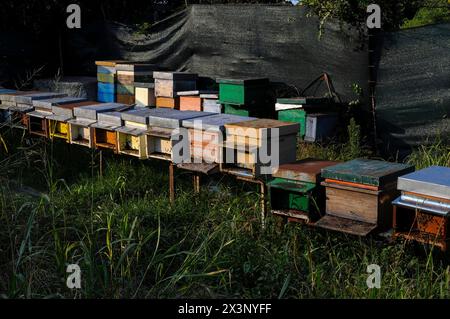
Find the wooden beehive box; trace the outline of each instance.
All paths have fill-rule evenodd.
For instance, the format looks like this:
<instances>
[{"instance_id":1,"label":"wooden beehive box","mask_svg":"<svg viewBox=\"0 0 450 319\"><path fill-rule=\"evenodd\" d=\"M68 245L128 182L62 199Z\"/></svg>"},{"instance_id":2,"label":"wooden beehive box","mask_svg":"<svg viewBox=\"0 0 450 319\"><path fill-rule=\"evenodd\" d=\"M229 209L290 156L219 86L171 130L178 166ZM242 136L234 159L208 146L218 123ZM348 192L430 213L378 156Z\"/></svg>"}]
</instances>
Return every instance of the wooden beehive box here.
<instances>
[{"instance_id":1,"label":"wooden beehive box","mask_svg":"<svg viewBox=\"0 0 450 319\"><path fill-rule=\"evenodd\" d=\"M96 105L82 106L74 109L74 114L75 118L68 121L69 125L70 133L70 143L85 146L92 148L94 145L93 141L94 129L90 126L97 122L97 115L100 113L116 111L121 111L125 110L129 108L129 106L123 104L117 103L101 103Z\"/></svg>"},{"instance_id":2,"label":"wooden beehive box","mask_svg":"<svg viewBox=\"0 0 450 319\"><path fill-rule=\"evenodd\" d=\"M237 175L256 177L263 174L269 174L268 171L272 171L279 165L295 161L296 157L296 153L298 124L294 123L290 123L269 119L256 119L243 122L225 125L226 133L226 140L224 143L223 153L224 159L220 165L221 171Z\"/></svg>"},{"instance_id":3,"label":"wooden beehive box","mask_svg":"<svg viewBox=\"0 0 450 319\"><path fill-rule=\"evenodd\" d=\"M155 97L162 97L173 98L177 96L177 92L182 91L187 91L196 90L197 84L198 75L194 73L180 72L154 72L153 75L155 83Z\"/></svg>"},{"instance_id":4,"label":"wooden beehive box","mask_svg":"<svg viewBox=\"0 0 450 319\"><path fill-rule=\"evenodd\" d=\"M312 223L319 219L322 215L325 209L325 203L324 188L320 186L321 178L321 169L338 164L338 162L314 159L308 158L291 163L280 165L272 175L273 179L267 184L269 190L272 213L275 215L281 216L290 220L299 222Z\"/></svg>"},{"instance_id":5,"label":"wooden beehive box","mask_svg":"<svg viewBox=\"0 0 450 319\"><path fill-rule=\"evenodd\" d=\"M306 130L304 140L308 142L320 142L325 140L334 136L338 121L338 117L337 113L321 113L317 114L308 114L306 117Z\"/></svg>"},{"instance_id":6,"label":"wooden beehive box","mask_svg":"<svg viewBox=\"0 0 450 319\"><path fill-rule=\"evenodd\" d=\"M58 138L63 139L70 144L70 129L68 121L74 117L74 109L79 107L99 104L99 102L93 101L85 101L81 102L59 105L52 105L52 114L46 117L48 122L49 134L49 139Z\"/></svg>"},{"instance_id":7,"label":"wooden beehive box","mask_svg":"<svg viewBox=\"0 0 450 319\"><path fill-rule=\"evenodd\" d=\"M47 117L53 114L52 109L53 106L82 102L87 100L83 98L61 97L63 98L55 98L39 100L34 100L33 103L34 111L29 112L26 114L27 118L28 129L30 134L44 137L49 138L49 129L48 124Z\"/></svg>"},{"instance_id":8,"label":"wooden beehive box","mask_svg":"<svg viewBox=\"0 0 450 319\"><path fill-rule=\"evenodd\" d=\"M152 113L154 109L142 108L130 110L121 113L124 126L117 129L118 139L118 153L137 157L141 159L148 158L147 149L148 151L147 142L147 132L149 128L149 117Z\"/></svg>"},{"instance_id":9,"label":"wooden beehive box","mask_svg":"<svg viewBox=\"0 0 450 319\"><path fill-rule=\"evenodd\" d=\"M153 83L134 82L135 90L135 102L137 106L145 107L156 106L156 101L154 89L154 83Z\"/></svg>"},{"instance_id":10,"label":"wooden beehive box","mask_svg":"<svg viewBox=\"0 0 450 319\"><path fill-rule=\"evenodd\" d=\"M97 122L91 125L93 129L93 141L95 148L100 149L107 149L111 150L116 153L118 152L118 147L117 134L116 130L124 124L121 118L121 112L114 111L110 112L99 113L97 116Z\"/></svg>"},{"instance_id":11,"label":"wooden beehive box","mask_svg":"<svg viewBox=\"0 0 450 319\"><path fill-rule=\"evenodd\" d=\"M402 195L393 202L394 208L393 221L394 237L434 245L446 251L448 246L449 240L450 193L450 167L432 166L421 170L399 177L397 186Z\"/></svg>"},{"instance_id":12,"label":"wooden beehive box","mask_svg":"<svg viewBox=\"0 0 450 319\"><path fill-rule=\"evenodd\" d=\"M188 128L189 133L190 153L190 157L197 162L216 163L222 162L222 153L221 148L223 147L225 124L236 123L253 119L254 118L243 117L234 115L220 114L214 114L198 118L183 120L182 125L183 127Z\"/></svg>"},{"instance_id":13,"label":"wooden beehive box","mask_svg":"<svg viewBox=\"0 0 450 319\"><path fill-rule=\"evenodd\" d=\"M325 180L322 184L326 189L326 215L315 224L320 227L361 236L365 236L376 229L382 231L389 229L392 225L392 200L398 196L397 183L397 177L414 171L414 167L410 165L363 159L357 159L323 169L322 176Z\"/></svg>"},{"instance_id":14,"label":"wooden beehive box","mask_svg":"<svg viewBox=\"0 0 450 319\"><path fill-rule=\"evenodd\" d=\"M116 99L116 92L117 74L116 65L120 63L122 64L128 62L121 60L112 60L108 61L96 61L97 69L97 78L98 82L97 99L98 101L107 103L110 102L114 102Z\"/></svg>"},{"instance_id":15,"label":"wooden beehive box","mask_svg":"<svg viewBox=\"0 0 450 319\"><path fill-rule=\"evenodd\" d=\"M220 104L218 99L219 97L218 93L210 93L206 94L199 94L202 99L202 110L205 112L218 113L222 113L222 105Z\"/></svg>"},{"instance_id":16,"label":"wooden beehive box","mask_svg":"<svg viewBox=\"0 0 450 319\"><path fill-rule=\"evenodd\" d=\"M188 139L184 140L174 138L175 130L180 128L183 120L202 117L204 116L211 115L210 113L190 111L182 111L165 108L158 108L156 109L152 109L152 113L149 118L149 122L150 128L147 133L148 157L153 158L179 162L180 162L180 158L185 158L189 153L189 143ZM183 143L184 146L181 150L182 154L173 154L173 147L179 143Z\"/></svg>"},{"instance_id":17,"label":"wooden beehive box","mask_svg":"<svg viewBox=\"0 0 450 319\"><path fill-rule=\"evenodd\" d=\"M169 97L156 97L156 107L159 108L166 108L179 110L180 100L180 98L178 97L171 98Z\"/></svg>"},{"instance_id":18,"label":"wooden beehive box","mask_svg":"<svg viewBox=\"0 0 450 319\"><path fill-rule=\"evenodd\" d=\"M215 97L217 93L213 91L202 91L197 90L193 91L181 91L177 93L180 99L180 105L179 109L183 111L203 111L204 98L201 96L209 96L214 95Z\"/></svg>"},{"instance_id":19,"label":"wooden beehive box","mask_svg":"<svg viewBox=\"0 0 450 319\"><path fill-rule=\"evenodd\" d=\"M266 98L269 81L267 78L248 78L244 79L217 79L217 83L219 83L219 97L220 103L226 104L243 105L249 107L260 104L264 104Z\"/></svg>"}]
</instances>

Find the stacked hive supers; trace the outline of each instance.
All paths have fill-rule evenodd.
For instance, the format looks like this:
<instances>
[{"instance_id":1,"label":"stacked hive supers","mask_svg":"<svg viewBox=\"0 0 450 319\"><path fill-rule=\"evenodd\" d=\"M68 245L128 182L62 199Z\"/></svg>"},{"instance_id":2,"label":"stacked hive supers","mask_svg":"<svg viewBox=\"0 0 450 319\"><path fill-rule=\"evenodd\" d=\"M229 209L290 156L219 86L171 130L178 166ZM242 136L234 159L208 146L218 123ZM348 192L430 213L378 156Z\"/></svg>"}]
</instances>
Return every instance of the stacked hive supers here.
<instances>
[{"instance_id":1,"label":"stacked hive supers","mask_svg":"<svg viewBox=\"0 0 450 319\"><path fill-rule=\"evenodd\" d=\"M250 120L254 118L225 114L215 114L197 118L185 120L182 123L183 127L188 128L190 148L190 157L196 162L200 163L204 162L209 163L221 163L223 159L221 149L223 146L225 126L227 124L236 123Z\"/></svg>"},{"instance_id":2,"label":"stacked hive supers","mask_svg":"<svg viewBox=\"0 0 450 319\"><path fill-rule=\"evenodd\" d=\"M116 98L116 83L117 79L116 64L121 63L125 63L125 61L96 61L97 69L98 90L97 95L97 100L100 102L115 102Z\"/></svg>"},{"instance_id":3,"label":"stacked hive supers","mask_svg":"<svg viewBox=\"0 0 450 319\"><path fill-rule=\"evenodd\" d=\"M383 231L389 229L392 224L392 200L398 196L397 183L397 177L414 171L414 167L410 165L363 159L358 159L322 169L322 176L325 180L322 184L326 189L326 215L315 224L323 228L364 236L374 230Z\"/></svg>"},{"instance_id":4,"label":"stacked hive supers","mask_svg":"<svg viewBox=\"0 0 450 319\"><path fill-rule=\"evenodd\" d=\"M197 81L198 75L193 73L179 72L154 72L153 75L155 83L155 87L156 105L159 108L164 108L179 109L179 98L177 95L178 92L183 91L189 91L196 90L197 86Z\"/></svg>"},{"instance_id":5,"label":"stacked hive supers","mask_svg":"<svg viewBox=\"0 0 450 319\"><path fill-rule=\"evenodd\" d=\"M262 117L270 117L271 114L267 94L269 86L269 80L265 78L261 78L259 79L217 79L217 83L219 83L219 101L222 105L224 113L243 116Z\"/></svg>"},{"instance_id":6,"label":"stacked hive supers","mask_svg":"<svg viewBox=\"0 0 450 319\"><path fill-rule=\"evenodd\" d=\"M438 246L444 251L447 249L449 240L449 225L448 221L450 214L450 167L431 166L422 170L402 176L398 178L398 188L401 192L401 196L394 201L394 214L393 221L394 237L398 237Z\"/></svg>"},{"instance_id":7,"label":"stacked hive supers","mask_svg":"<svg viewBox=\"0 0 450 319\"><path fill-rule=\"evenodd\" d=\"M278 119L284 121L300 123L299 137L311 142L320 141L332 135L337 124L337 114L329 110L333 108L328 98L302 97L295 98L282 98L278 99L274 109L278 112Z\"/></svg>"},{"instance_id":8,"label":"stacked hive supers","mask_svg":"<svg viewBox=\"0 0 450 319\"><path fill-rule=\"evenodd\" d=\"M117 102L125 104L135 104L135 90L134 86L136 82L153 83L153 71L155 70L155 66L150 64L134 63L116 63L117 79L117 88L116 86L117 94Z\"/></svg>"},{"instance_id":9,"label":"stacked hive supers","mask_svg":"<svg viewBox=\"0 0 450 319\"><path fill-rule=\"evenodd\" d=\"M299 127L298 123L291 123L268 119L257 119L231 124L225 124L226 134L224 145L224 163L221 164L221 171L227 172L232 174L256 177L262 174L268 174L279 165L295 161L296 157L296 140Z\"/></svg>"}]
</instances>

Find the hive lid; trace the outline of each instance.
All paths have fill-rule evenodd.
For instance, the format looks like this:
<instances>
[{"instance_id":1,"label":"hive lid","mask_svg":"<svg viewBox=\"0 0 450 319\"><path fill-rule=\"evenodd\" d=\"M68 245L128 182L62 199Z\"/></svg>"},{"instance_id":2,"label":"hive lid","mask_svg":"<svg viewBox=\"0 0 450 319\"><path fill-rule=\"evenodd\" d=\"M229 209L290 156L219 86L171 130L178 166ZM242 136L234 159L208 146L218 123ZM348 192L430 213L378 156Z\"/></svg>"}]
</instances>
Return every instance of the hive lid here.
<instances>
[{"instance_id":1,"label":"hive lid","mask_svg":"<svg viewBox=\"0 0 450 319\"><path fill-rule=\"evenodd\" d=\"M243 85L247 86L248 85L255 86L264 85L268 85L269 83L269 79L267 78L239 78L241 79L236 78L230 79L232 78L219 78L215 81L220 84L226 84Z\"/></svg>"},{"instance_id":2,"label":"hive lid","mask_svg":"<svg viewBox=\"0 0 450 319\"><path fill-rule=\"evenodd\" d=\"M282 178L276 178L267 183L268 186L272 188L282 189L288 191L292 191L300 193L306 193L316 188L316 185L312 183L295 181L288 181Z\"/></svg>"},{"instance_id":3,"label":"hive lid","mask_svg":"<svg viewBox=\"0 0 450 319\"><path fill-rule=\"evenodd\" d=\"M33 100L40 100L44 99L57 98L65 97L68 95L64 93L46 92L41 92L39 93L34 93L22 95L15 96L14 98L14 102L18 103L27 104L32 104Z\"/></svg>"},{"instance_id":4,"label":"hive lid","mask_svg":"<svg viewBox=\"0 0 450 319\"><path fill-rule=\"evenodd\" d=\"M137 82L134 82L134 87L139 88L154 88L154 83Z\"/></svg>"},{"instance_id":5,"label":"hive lid","mask_svg":"<svg viewBox=\"0 0 450 319\"><path fill-rule=\"evenodd\" d=\"M88 127L95 123L96 121L94 120L82 118L74 118L67 121L67 122L73 125L81 126L84 127Z\"/></svg>"},{"instance_id":6,"label":"hive lid","mask_svg":"<svg viewBox=\"0 0 450 319\"><path fill-rule=\"evenodd\" d=\"M160 72L153 72L153 78L155 79L170 80L197 80L198 76L199 75L195 73L181 72L164 72L158 71Z\"/></svg>"},{"instance_id":7,"label":"hive lid","mask_svg":"<svg viewBox=\"0 0 450 319\"><path fill-rule=\"evenodd\" d=\"M204 116L204 117L188 119L182 121L182 126L188 128L193 128L197 129L206 130L223 131L225 128L225 124L237 123L238 122L247 121L255 118L248 117L229 114L214 114L212 115Z\"/></svg>"},{"instance_id":8,"label":"hive lid","mask_svg":"<svg viewBox=\"0 0 450 319\"><path fill-rule=\"evenodd\" d=\"M218 92L213 93L201 94L200 93L200 97L204 99L216 99L216 101L219 97Z\"/></svg>"},{"instance_id":9,"label":"hive lid","mask_svg":"<svg viewBox=\"0 0 450 319\"><path fill-rule=\"evenodd\" d=\"M450 167L432 166L403 176L398 178L398 189L402 191L415 193L450 200Z\"/></svg>"},{"instance_id":10,"label":"hive lid","mask_svg":"<svg viewBox=\"0 0 450 319\"><path fill-rule=\"evenodd\" d=\"M189 91L181 91L177 92L177 95L180 96L198 96L203 97L200 95L206 95L217 94L217 92L216 91L200 90L191 90Z\"/></svg>"},{"instance_id":11,"label":"hive lid","mask_svg":"<svg viewBox=\"0 0 450 319\"><path fill-rule=\"evenodd\" d=\"M277 168L271 176L286 179L312 183L317 184L320 180L321 171L323 168L339 164L339 162L333 161L313 159L314 158L309 158L301 160L295 162L281 165Z\"/></svg>"},{"instance_id":12,"label":"hive lid","mask_svg":"<svg viewBox=\"0 0 450 319\"><path fill-rule=\"evenodd\" d=\"M313 105L326 104L330 101L329 100L328 98L316 97L296 97L292 98L278 98L276 102L281 104L294 105Z\"/></svg>"},{"instance_id":13,"label":"hive lid","mask_svg":"<svg viewBox=\"0 0 450 319\"><path fill-rule=\"evenodd\" d=\"M147 129L138 128L125 126L122 126L118 128L117 127L116 131L121 133L128 134L134 136L139 136L144 135L147 133Z\"/></svg>"},{"instance_id":14,"label":"hive lid","mask_svg":"<svg viewBox=\"0 0 450 319\"><path fill-rule=\"evenodd\" d=\"M99 104L99 102L91 101L84 101L82 102L73 103L58 105L54 105L51 107L52 111L55 115L61 115L73 117L74 115L74 109L78 108L79 107L92 105Z\"/></svg>"},{"instance_id":15,"label":"hive lid","mask_svg":"<svg viewBox=\"0 0 450 319\"><path fill-rule=\"evenodd\" d=\"M106 126L122 126L121 112L114 111L112 112L108 112L100 113L97 115L98 119L98 121L96 124L100 125L105 124L103 125L109 124Z\"/></svg>"},{"instance_id":16,"label":"hive lid","mask_svg":"<svg viewBox=\"0 0 450 319\"><path fill-rule=\"evenodd\" d=\"M150 116L149 121L150 126L155 126L165 128L176 128L180 127L183 120L201 117L209 115L212 115L212 113L193 111L182 111L166 108L155 108Z\"/></svg>"},{"instance_id":17,"label":"hive lid","mask_svg":"<svg viewBox=\"0 0 450 319\"><path fill-rule=\"evenodd\" d=\"M31 117L43 118L47 118L50 115L52 115L51 111L45 112L46 111L35 110L28 113L27 114Z\"/></svg>"},{"instance_id":18,"label":"hive lid","mask_svg":"<svg viewBox=\"0 0 450 319\"><path fill-rule=\"evenodd\" d=\"M119 63L121 63L123 64L128 62L124 60L104 60L102 61L95 61L95 63L97 66L114 67Z\"/></svg>"},{"instance_id":19,"label":"hive lid","mask_svg":"<svg viewBox=\"0 0 450 319\"><path fill-rule=\"evenodd\" d=\"M411 172L414 171L414 167L410 165L404 164L394 163L376 160L364 159L357 159L346 162L322 169L322 178L332 179L359 184L377 186L382 186L392 181L396 181L398 177Z\"/></svg>"},{"instance_id":20,"label":"hive lid","mask_svg":"<svg viewBox=\"0 0 450 319\"><path fill-rule=\"evenodd\" d=\"M286 122L270 119L256 119L247 121L225 125L227 135L240 135L244 134L246 136L256 138L269 137L273 135L274 129L278 129L279 136L294 134L297 134L299 130L299 123Z\"/></svg>"},{"instance_id":21,"label":"hive lid","mask_svg":"<svg viewBox=\"0 0 450 319\"><path fill-rule=\"evenodd\" d=\"M84 98L64 97L62 98L57 98L38 100L34 100L33 102L33 106L36 107L45 108L49 108L49 110L52 106L61 105L74 103L86 101L88 99Z\"/></svg>"},{"instance_id":22,"label":"hive lid","mask_svg":"<svg viewBox=\"0 0 450 319\"><path fill-rule=\"evenodd\" d=\"M73 118L73 116L68 114L51 114L46 117L46 119L53 120L61 122L66 122L72 118Z\"/></svg>"},{"instance_id":23,"label":"hive lid","mask_svg":"<svg viewBox=\"0 0 450 319\"><path fill-rule=\"evenodd\" d=\"M155 109L151 109L143 107L141 107L143 108L138 108L126 111L121 113L122 115L122 120L126 121L130 121L143 124L148 124L149 122L149 118L152 113L155 113L151 111Z\"/></svg>"},{"instance_id":24,"label":"hive lid","mask_svg":"<svg viewBox=\"0 0 450 319\"><path fill-rule=\"evenodd\" d=\"M0 94L0 101L5 102L14 102L16 97L22 95L32 94L35 93L40 93L36 91L15 91L13 92L5 92Z\"/></svg>"},{"instance_id":25,"label":"hive lid","mask_svg":"<svg viewBox=\"0 0 450 319\"><path fill-rule=\"evenodd\" d=\"M145 63L138 63L135 62L131 63L117 63L115 67L117 71L132 71L136 72L149 71L154 71L158 69L157 65Z\"/></svg>"},{"instance_id":26,"label":"hive lid","mask_svg":"<svg viewBox=\"0 0 450 319\"><path fill-rule=\"evenodd\" d=\"M16 90L1 88L0 89L0 94L10 94L16 92Z\"/></svg>"},{"instance_id":27,"label":"hive lid","mask_svg":"<svg viewBox=\"0 0 450 319\"><path fill-rule=\"evenodd\" d=\"M98 103L100 104L95 104L91 105L78 107L74 109L74 116L88 119L97 120L97 114L100 113L115 111L120 111L125 110L131 108L129 107L131 106L120 103Z\"/></svg>"}]
</instances>

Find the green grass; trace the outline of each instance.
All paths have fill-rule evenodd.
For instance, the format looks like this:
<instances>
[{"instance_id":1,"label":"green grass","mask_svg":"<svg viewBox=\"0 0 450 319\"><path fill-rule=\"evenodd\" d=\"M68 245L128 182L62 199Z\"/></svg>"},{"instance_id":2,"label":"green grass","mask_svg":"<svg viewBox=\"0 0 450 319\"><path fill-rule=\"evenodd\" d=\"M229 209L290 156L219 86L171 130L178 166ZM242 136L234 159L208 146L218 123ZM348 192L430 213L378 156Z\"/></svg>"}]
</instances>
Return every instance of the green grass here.
<instances>
[{"instance_id":1,"label":"green grass","mask_svg":"<svg viewBox=\"0 0 450 319\"><path fill-rule=\"evenodd\" d=\"M402 29L418 27L433 24L450 22L450 3L446 0L430 0L426 2L426 7L419 9L414 18L410 20L408 20L402 25Z\"/></svg>"},{"instance_id":2,"label":"green grass","mask_svg":"<svg viewBox=\"0 0 450 319\"><path fill-rule=\"evenodd\" d=\"M168 199L168 174L161 162L140 161L118 156L107 156L104 174L99 176L97 155L91 151L72 147L69 155L67 145L41 143L27 148L17 147L24 142L16 138L17 146L10 145L9 153L1 155L3 159L14 158L8 162L3 160L4 169L0 174L3 181L0 188L0 296L7 298L94 298L99 297L122 298L311 298L449 298L450 271L444 258L420 246L384 240L376 237L362 238L291 224L282 225L277 218L269 216L264 231L259 221L258 195L252 186L221 177L207 181L210 185L218 185L218 191L204 185L200 196L193 193L189 174L177 173L177 200L172 207ZM333 146L303 145L299 157L315 156L333 159L345 159L371 155L357 146L359 137L358 129L353 126L348 143ZM430 155L440 164L449 156L446 146L436 145L434 149L422 148L408 159L414 163L428 164ZM66 266L73 263L79 264L82 271L82 289L72 291L66 287ZM368 289L366 267L374 263L381 266L382 276L381 289ZM29 185L41 193L24 192L23 187Z\"/></svg>"}]
</instances>

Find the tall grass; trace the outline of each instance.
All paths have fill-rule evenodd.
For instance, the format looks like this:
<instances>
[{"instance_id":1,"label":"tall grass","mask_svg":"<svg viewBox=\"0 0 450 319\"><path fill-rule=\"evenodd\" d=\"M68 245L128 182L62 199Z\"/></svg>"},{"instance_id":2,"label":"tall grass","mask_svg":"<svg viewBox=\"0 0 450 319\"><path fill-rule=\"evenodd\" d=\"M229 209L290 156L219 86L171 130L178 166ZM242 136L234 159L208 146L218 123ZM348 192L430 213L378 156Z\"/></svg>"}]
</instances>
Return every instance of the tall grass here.
<instances>
[{"instance_id":1,"label":"tall grass","mask_svg":"<svg viewBox=\"0 0 450 319\"><path fill-rule=\"evenodd\" d=\"M276 218L269 216L264 231L259 221L258 195L252 186L221 178L217 192L203 186L201 194L193 194L190 180L183 173L177 176L177 198L172 206L168 198L168 173L161 169L163 163L135 160L123 157L107 156L104 174L98 174L97 153L85 150L70 150L80 159L74 162L65 145L40 143L31 147L20 159L22 165L11 167L0 188L0 295L6 298L95 298L99 297L122 298L323 298L449 298L450 272L445 260L437 256L430 258L402 242L393 243L373 237L365 239L292 224L281 225ZM338 159L366 156L355 144L356 140L340 146L322 148L318 145L302 148L302 156L315 155ZM80 265L82 272L81 290L66 288L66 266L74 263ZM368 264L380 264L382 272L381 289L369 289L366 284ZM428 160L426 154L441 154L425 149L413 154L409 161L425 165ZM19 185L31 185L36 192L24 192ZM354 124L350 124L350 132L359 132ZM11 147L9 156L21 151ZM435 159L441 163L440 155Z\"/></svg>"}]
</instances>

